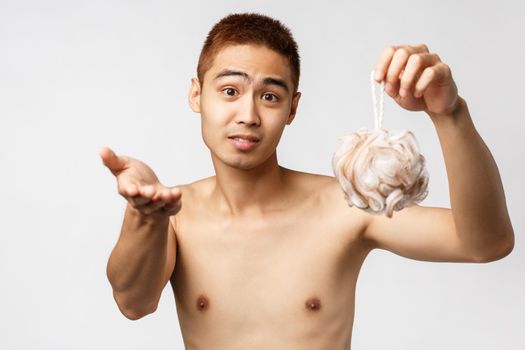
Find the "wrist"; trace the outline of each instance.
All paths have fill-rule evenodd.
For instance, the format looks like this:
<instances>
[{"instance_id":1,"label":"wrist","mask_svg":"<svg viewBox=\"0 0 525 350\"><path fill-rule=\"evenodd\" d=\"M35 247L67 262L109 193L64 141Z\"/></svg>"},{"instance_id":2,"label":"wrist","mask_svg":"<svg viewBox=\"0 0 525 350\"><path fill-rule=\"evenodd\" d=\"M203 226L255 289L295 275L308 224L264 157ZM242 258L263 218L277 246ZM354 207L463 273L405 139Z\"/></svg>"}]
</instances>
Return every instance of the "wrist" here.
<instances>
[{"instance_id":1,"label":"wrist","mask_svg":"<svg viewBox=\"0 0 525 350\"><path fill-rule=\"evenodd\" d=\"M436 127L447 124L455 124L466 120L470 118L466 101L462 97L458 95L457 101L454 105L450 110L440 114L436 113L428 112L427 113L432 121Z\"/></svg>"},{"instance_id":2,"label":"wrist","mask_svg":"<svg viewBox=\"0 0 525 350\"><path fill-rule=\"evenodd\" d=\"M127 205L127 211L131 217L139 223L139 225L144 225L153 226L164 225L169 219L169 215L164 214L160 211L157 211L151 214L147 215L143 213L139 210L135 208L129 203Z\"/></svg>"}]
</instances>

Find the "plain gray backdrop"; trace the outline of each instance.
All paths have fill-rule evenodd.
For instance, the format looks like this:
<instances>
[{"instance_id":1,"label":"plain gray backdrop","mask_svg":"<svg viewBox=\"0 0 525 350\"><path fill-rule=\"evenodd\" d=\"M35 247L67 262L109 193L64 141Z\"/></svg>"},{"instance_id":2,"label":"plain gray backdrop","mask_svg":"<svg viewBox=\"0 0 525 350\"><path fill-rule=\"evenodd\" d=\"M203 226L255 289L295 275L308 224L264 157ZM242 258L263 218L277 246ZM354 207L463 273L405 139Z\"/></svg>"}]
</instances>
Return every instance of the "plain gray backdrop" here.
<instances>
[{"instance_id":1,"label":"plain gray backdrop","mask_svg":"<svg viewBox=\"0 0 525 350\"><path fill-rule=\"evenodd\" d=\"M303 66L299 89L303 94L294 123L286 128L277 151L280 164L297 170L332 175L330 161L338 137L362 127L373 127L369 74L385 45L425 43L450 66L461 96L466 99L475 125L498 164L516 237L515 250L505 259L486 264L432 263L407 259L386 251L374 250L364 263L357 286L353 349L439 349L516 350L525 348L525 256L521 231L525 228L523 178L523 92L525 52L522 1L325 1L312 3L274 1L122 1L111 0L69 1L0 1L0 343L1 349L184 349L170 285L164 290L158 311L137 321L127 320L117 309L105 271L107 260L118 237L126 201L117 194L116 181L99 159L98 151L103 145L149 163L165 186L183 184L214 174L209 153L200 136L200 116L191 111L186 98L203 42L212 25L229 13L252 11L274 16L290 28L298 43ZM414 132L428 161L430 177L429 194L422 206L450 207L446 170L436 131L426 113L404 111L385 94L385 126L393 131L407 128Z\"/></svg>"}]
</instances>

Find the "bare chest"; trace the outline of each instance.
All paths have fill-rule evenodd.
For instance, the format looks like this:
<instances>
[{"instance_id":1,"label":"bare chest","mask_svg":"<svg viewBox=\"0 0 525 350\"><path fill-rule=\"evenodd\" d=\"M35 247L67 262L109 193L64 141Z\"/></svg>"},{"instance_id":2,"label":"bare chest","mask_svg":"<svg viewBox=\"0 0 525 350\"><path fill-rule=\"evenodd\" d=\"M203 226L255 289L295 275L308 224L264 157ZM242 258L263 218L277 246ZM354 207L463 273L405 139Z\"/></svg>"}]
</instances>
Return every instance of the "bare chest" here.
<instances>
[{"instance_id":1,"label":"bare chest","mask_svg":"<svg viewBox=\"0 0 525 350\"><path fill-rule=\"evenodd\" d=\"M308 339L319 334L338 336L350 330L353 319L355 284L365 253L361 248L358 238L363 224L357 219L348 218L344 223L335 215L313 208L263 218L230 222L218 220L203 213L186 213L177 220L177 262L172 281L181 327L184 333L185 326L199 324L199 330L207 329L208 335L215 334L221 339L232 330L246 334L255 329L267 329L268 334L277 330L293 338ZM326 328L320 329L319 324L324 324Z\"/></svg>"}]
</instances>

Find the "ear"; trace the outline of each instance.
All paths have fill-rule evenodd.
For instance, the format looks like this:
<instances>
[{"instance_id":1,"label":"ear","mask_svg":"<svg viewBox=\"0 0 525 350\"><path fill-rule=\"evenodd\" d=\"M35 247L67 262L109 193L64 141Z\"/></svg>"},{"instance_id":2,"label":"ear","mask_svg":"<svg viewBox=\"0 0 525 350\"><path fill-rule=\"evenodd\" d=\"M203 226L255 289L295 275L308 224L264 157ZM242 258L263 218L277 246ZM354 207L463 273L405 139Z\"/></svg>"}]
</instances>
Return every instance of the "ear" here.
<instances>
[{"instance_id":1,"label":"ear","mask_svg":"<svg viewBox=\"0 0 525 350\"><path fill-rule=\"evenodd\" d=\"M293 98L292 97L292 102L291 107L290 114L286 123L288 125L290 125L294 118L295 117L299 101L301 96L301 92L296 92Z\"/></svg>"},{"instance_id":2,"label":"ear","mask_svg":"<svg viewBox=\"0 0 525 350\"><path fill-rule=\"evenodd\" d=\"M198 78L193 77L191 81L191 85L189 90L188 99L189 104L191 109L196 113L200 113L200 107L201 87Z\"/></svg>"}]
</instances>

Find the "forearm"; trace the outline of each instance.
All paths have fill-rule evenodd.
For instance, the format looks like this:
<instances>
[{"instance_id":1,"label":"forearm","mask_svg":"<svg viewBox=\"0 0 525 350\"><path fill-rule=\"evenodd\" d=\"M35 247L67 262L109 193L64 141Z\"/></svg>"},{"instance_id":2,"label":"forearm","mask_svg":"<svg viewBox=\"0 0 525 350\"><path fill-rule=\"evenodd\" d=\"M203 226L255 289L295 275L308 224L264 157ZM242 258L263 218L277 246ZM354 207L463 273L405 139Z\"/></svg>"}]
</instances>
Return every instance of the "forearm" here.
<instances>
[{"instance_id":1,"label":"forearm","mask_svg":"<svg viewBox=\"0 0 525 350\"><path fill-rule=\"evenodd\" d=\"M113 289L115 298L122 311L128 310L139 313L146 313L151 311L157 303L163 288L163 276L167 255L167 237L169 218L154 220L146 218L128 204L126 210L124 219L119 239L110 256L107 267L107 275Z\"/></svg>"},{"instance_id":2,"label":"forearm","mask_svg":"<svg viewBox=\"0 0 525 350\"><path fill-rule=\"evenodd\" d=\"M514 235L507 209L503 187L497 166L489 150L475 128L465 101L461 98L461 102L452 115L435 115L429 114L435 126L444 156L449 184L451 207L457 232L465 246L469 248L475 256L492 258L498 258L508 254L514 243Z\"/></svg>"}]
</instances>

